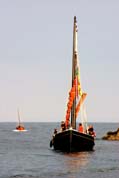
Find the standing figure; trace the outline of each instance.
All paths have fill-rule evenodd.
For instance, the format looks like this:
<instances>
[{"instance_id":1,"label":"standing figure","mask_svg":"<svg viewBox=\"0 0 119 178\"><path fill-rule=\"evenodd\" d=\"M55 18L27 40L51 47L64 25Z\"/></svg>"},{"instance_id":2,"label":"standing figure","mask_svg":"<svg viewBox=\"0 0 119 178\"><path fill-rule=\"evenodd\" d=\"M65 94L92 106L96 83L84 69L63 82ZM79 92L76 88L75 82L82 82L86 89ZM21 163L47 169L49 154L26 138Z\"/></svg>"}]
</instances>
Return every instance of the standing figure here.
<instances>
[{"instance_id":1,"label":"standing figure","mask_svg":"<svg viewBox=\"0 0 119 178\"><path fill-rule=\"evenodd\" d=\"M82 123L79 123L78 131L83 133L84 131Z\"/></svg>"},{"instance_id":2,"label":"standing figure","mask_svg":"<svg viewBox=\"0 0 119 178\"><path fill-rule=\"evenodd\" d=\"M61 123L61 129L59 130L63 131L66 130L65 122L63 120Z\"/></svg>"},{"instance_id":3,"label":"standing figure","mask_svg":"<svg viewBox=\"0 0 119 178\"><path fill-rule=\"evenodd\" d=\"M88 129L89 136L90 135L94 137L96 137L96 132L95 134L94 129L92 125L90 125Z\"/></svg>"}]
</instances>

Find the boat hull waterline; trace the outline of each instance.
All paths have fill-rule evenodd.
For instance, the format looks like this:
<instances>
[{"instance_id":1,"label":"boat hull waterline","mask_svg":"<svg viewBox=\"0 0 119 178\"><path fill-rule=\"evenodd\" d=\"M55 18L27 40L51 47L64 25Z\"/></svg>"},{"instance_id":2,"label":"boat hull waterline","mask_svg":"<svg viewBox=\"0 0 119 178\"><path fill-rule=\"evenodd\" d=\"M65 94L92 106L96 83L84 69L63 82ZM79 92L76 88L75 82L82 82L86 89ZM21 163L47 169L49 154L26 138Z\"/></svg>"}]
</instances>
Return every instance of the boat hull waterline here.
<instances>
[{"instance_id":1,"label":"boat hull waterline","mask_svg":"<svg viewBox=\"0 0 119 178\"><path fill-rule=\"evenodd\" d=\"M29 130L20 130L15 129L15 130L12 131L16 132L27 132Z\"/></svg>"},{"instance_id":2,"label":"boat hull waterline","mask_svg":"<svg viewBox=\"0 0 119 178\"><path fill-rule=\"evenodd\" d=\"M51 146L55 147L54 148L54 150L58 150L64 152L71 152L88 151L93 151L94 143L94 137L91 136L87 134L81 133L74 129L68 129L62 132L57 133L53 138L51 141L50 147Z\"/></svg>"}]
</instances>

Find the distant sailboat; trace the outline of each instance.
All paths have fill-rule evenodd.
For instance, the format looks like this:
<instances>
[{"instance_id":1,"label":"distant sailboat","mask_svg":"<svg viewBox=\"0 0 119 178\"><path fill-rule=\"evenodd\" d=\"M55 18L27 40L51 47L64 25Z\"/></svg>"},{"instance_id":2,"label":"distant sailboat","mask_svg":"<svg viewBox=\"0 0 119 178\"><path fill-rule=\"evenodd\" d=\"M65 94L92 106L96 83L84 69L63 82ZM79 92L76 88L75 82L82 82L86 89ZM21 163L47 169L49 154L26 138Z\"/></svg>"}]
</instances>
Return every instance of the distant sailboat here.
<instances>
[{"instance_id":1,"label":"distant sailboat","mask_svg":"<svg viewBox=\"0 0 119 178\"><path fill-rule=\"evenodd\" d=\"M18 108L17 112L18 118L18 125L17 125L15 130L13 131L19 132L23 132L27 131L24 126L23 123L21 123L20 115L19 110Z\"/></svg>"},{"instance_id":2,"label":"distant sailboat","mask_svg":"<svg viewBox=\"0 0 119 178\"><path fill-rule=\"evenodd\" d=\"M72 85L71 89L69 93L69 97L68 101L66 114L65 121L62 121L61 124L61 131L54 130L54 134L50 142L50 147L52 147L53 146L55 150L63 151L67 152L84 151L88 151L93 150L94 145L95 145L94 141L94 137L92 133L93 131L93 126L90 130L92 129L92 132L88 132L87 127L86 116L85 109L86 108L82 107L87 94L83 92L82 91L80 77L79 72L80 72L79 68L78 59L77 37L77 24L76 17L74 17L73 39L73 50L72 69ZM81 132L76 129L76 121L79 111L81 111L81 106L83 110L84 119L82 122L83 128L84 126L84 130L85 131ZM70 117L71 115L71 119L70 121Z\"/></svg>"}]
</instances>

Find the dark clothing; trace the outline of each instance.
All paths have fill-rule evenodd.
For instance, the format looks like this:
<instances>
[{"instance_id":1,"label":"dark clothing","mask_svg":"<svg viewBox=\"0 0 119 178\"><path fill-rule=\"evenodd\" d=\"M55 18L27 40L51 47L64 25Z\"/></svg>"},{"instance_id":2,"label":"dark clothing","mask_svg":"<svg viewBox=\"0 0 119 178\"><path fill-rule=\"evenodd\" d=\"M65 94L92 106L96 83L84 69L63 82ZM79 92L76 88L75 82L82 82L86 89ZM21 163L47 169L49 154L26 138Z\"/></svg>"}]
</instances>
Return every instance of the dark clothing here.
<instances>
[{"instance_id":1,"label":"dark clothing","mask_svg":"<svg viewBox=\"0 0 119 178\"><path fill-rule=\"evenodd\" d=\"M94 131L93 127L89 127L88 131L89 135L94 136L95 138L96 135Z\"/></svg>"},{"instance_id":2,"label":"dark clothing","mask_svg":"<svg viewBox=\"0 0 119 178\"><path fill-rule=\"evenodd\" d=\"M61 126L62 131L64 131L66 128L64 121L63 123L62 121Z\"/></svg>"}]
</instances>

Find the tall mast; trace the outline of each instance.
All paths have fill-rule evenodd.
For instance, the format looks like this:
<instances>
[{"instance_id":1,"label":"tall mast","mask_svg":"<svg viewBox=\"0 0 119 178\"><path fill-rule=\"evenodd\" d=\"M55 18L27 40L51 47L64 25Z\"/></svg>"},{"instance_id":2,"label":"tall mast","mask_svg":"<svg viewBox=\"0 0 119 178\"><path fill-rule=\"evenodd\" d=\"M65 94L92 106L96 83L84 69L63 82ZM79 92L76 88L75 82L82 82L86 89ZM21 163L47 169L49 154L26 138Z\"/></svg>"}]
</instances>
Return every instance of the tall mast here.
<instances>
[{"instance_id":1,"label":"tall mast","mask_svg":"<svg viewBox=\"0 0 119 178\"><path fill-rule=\"evenodd\" d=\"M20 117L19 109L17 109L18 116L19 126L21 124Z\"/></svg>"},{"instance_id":2,"label":"tall mast","mask_svg":"<svg viewBox=\"0 0 119 178\"><path fill-rule=\"evenodd\" d=\"M74 16L74 20L73 33L73 49L72 64L72 85L73 87L73 83L76 76L76 72L77 60L78 56L77 43L77 25L76 16ZM76 129L76 111L75 113L76 107L76 98L75 98L72 106L71 115L71 124L72 128Z\"/></svg>"}]
</instances>

